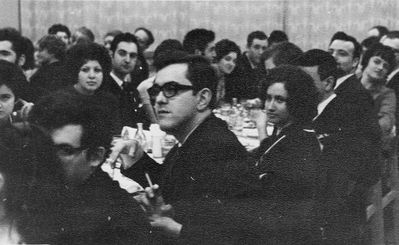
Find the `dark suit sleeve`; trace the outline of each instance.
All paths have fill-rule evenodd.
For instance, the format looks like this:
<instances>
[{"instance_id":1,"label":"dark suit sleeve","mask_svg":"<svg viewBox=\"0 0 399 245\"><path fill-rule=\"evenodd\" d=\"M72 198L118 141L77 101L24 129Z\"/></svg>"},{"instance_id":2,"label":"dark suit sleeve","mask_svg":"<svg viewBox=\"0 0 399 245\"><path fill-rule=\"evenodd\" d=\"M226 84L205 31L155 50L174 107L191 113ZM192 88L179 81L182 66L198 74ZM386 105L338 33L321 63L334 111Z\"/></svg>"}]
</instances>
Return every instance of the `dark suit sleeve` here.
<instances>
[{"instance_id":1,"label":"dark suit sleeve","mask_svg":"<svg viewBox=\"0 0 399 245\"><path fill-rule=\"evenodd\" d=\"M163 166L152 159L151 157L144 153L143 157L131 167L130 168L126 170L122 170L122 174L131 179L135 181L144 187L148 187L148 183L146 178L145 177L145 173L148 173L152 180L153 184L160 184L161 182L161 175L163 170Z\"/></svg>"}]
</instances>

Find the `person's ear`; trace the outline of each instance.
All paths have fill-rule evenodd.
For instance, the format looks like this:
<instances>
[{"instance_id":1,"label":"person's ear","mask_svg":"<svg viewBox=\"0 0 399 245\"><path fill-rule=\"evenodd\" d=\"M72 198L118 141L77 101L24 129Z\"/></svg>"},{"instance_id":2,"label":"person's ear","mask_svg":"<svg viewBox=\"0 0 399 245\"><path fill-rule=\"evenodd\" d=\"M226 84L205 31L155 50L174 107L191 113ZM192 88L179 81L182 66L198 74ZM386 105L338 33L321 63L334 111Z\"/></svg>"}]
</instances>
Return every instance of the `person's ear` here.
<instances>
[{"instance_id":1,"label":"person's ear","mask_svg":"<svg viewBox=\"0 0 399 245\"><path fill-rule=\"evenodd\" d=\"M24 54L21 54L19 58L17 63L19 67L21 67L25 64L26 60L26 58Z\"/></svg>"},{"instance_id":2,"label":"person's ear","mask_svg":"<svg viewBox=\"0 0 399 245\"><path fill-rule=\"evenodd\" d=\"M197 55L203 55L203 54L199 49L195 49L194 54Z\"/></svg>"},{"instance_id":3,"label":"person's ear","mask_svg":"<svg viewBox=\"0 0 399 245\"><path fill-rule=\"evenodd\" d=\"M197 108L199 111L203 111L209 108L210 103L213 95L212 91L208 88L205 88L201 90L197 93L197 99L198 101Z\"/></svg>"},{"instance_id":4,"label":"person's ear","mask_svg":"<svg viewBox=\"0 0 399 245\"><path fill-rule=\"evenodd\" d=\"M325 90L329 91L333 91L335 86L335 80L333 76L331 76L327 77L324 81L326 83Z\"/></svg>"},{"instance_id":5,"label":"person's ear","mask_svg":"<svg viewBox=\"0 0 399 245\"><path fill-rule=\"evenodd\" d=\"M355 68L357 67L360 61L360 58L358 57L356 58L354 58L353 61L352 67Z\"/></svg>"},{"instance_id":6,"label":"person's ear","mask_svg":"<svg viewBox=\"0 0 399 245\"><path fill-rule=\"evenodd\" d=\"M94 152L93 151L89 157L90 166L95 167L99 166L103 161L105 156L105 153L106 151L104 147L98 147Z\"/></svg>"}]
</instances>

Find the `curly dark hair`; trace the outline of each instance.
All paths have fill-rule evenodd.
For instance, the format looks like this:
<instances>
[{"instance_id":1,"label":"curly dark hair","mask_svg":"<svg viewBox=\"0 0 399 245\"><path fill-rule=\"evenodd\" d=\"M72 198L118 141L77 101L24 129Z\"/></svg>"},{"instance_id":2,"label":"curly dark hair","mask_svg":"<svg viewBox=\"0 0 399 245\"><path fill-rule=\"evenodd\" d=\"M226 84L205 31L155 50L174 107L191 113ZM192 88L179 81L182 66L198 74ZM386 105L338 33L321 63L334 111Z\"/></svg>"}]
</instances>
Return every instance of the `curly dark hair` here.
<instances>
[{"instance_id":1,"label":"curly dark hair","mask_svg":"<svg viewBox=\"0 0 399 245\"><path fill-rule=\"evenodd\" d=\"M314 117L317 116L318 94L312 78L308 74L297 67L292 65L282 65L270 70L266 76L266 78L261 85L261 99L265 102L267 90L272 84L279 83L283 83L288 94L287 103L288 112L292 117L295 124L304 125L309 125Z\"/></svg>"},{"instance_id":2,"label":"curly dark hair","mask_svg":"<svg viewBox=\"0 0 399 245\"><path fill-rule=\"evenodd\" d=\"M66 48L66 44L60 39L55 35L51 34L43 36L38 42L38 45L40 50L47 49L48 53L53 54L58 60L63 61L65 57Z\"/></svg>"},{"instance_id":3,"label":"curly dark hair","mask_svg":"<svg viewBox=\"0 0 399 245\"><path fill-rule=\"evenodd\" d=\"M395 54L392 48L384 45L380 43L376 43L366 51L361 61L362 69L363 71L368 65L369 61L372 57L377 56L386 61L389 65L388 75L394 68L395 68L396 64Z\"/></svg>"},{"instance_id":4,"label":"curly dark hair","mask_svg":"<svg viewBox=\"0 0 399 245\"><path fill-rule=\"evenodd\" d=\"M92 43L83 43L72 46L67 52L65 63L65 65L71 84L77 83L78 79L78 75L81 67L87 62L91 60L98 61L103 71L104 76L105 75L110 73L112 64L111 63L111 59L108 52L106 48L96 43Z\"/></svg>"}]
</instances>

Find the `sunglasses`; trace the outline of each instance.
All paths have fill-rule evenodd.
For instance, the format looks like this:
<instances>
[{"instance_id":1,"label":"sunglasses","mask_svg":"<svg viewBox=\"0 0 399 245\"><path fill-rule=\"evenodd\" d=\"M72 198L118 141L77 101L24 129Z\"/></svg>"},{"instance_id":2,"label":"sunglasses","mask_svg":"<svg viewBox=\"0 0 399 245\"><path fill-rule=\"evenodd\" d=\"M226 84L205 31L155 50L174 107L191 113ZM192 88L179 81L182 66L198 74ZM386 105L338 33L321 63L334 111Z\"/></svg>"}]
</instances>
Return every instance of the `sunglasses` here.
<instances>
[{"instance_id":1,"label":"sunglasses","mask_svg":"<svg viewBox=\"0 0 399 245\"><path fill-rule=\"evenodd\" d=\"M149 90L149 94L152 96L157 96L162 90L163 95L167 98L170 98L175 96L180 91L188 90L192 90L193 88L193 86L189 85L183 85L173 81L169 82L168 82L161 86L157 84L154 84Z\"/></svg>"}]
</instances>

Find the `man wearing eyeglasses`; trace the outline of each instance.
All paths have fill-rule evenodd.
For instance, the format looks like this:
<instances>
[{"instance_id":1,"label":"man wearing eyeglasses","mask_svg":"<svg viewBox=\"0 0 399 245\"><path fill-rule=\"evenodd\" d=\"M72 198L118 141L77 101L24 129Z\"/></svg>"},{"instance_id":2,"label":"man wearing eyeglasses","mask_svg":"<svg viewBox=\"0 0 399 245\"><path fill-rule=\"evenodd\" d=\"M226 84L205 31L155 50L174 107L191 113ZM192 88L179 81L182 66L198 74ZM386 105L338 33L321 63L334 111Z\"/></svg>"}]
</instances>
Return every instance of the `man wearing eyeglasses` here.
<instances>
[{"instance_id":1,"label":"man wearing eyeglasses","mask_svg":"<svg viewBox=\"0 0 399 245\"><path fill-rule=\"evenodd\" d=\"M176 51L159 58L155 64L157 71L154 85L149 92L155 96L155 110L162 130L175 136L178 142L166 156L163 165L157 164L145 155L124 173L144 186L149 186L145 180L143 172L147 172L154 183L158 183L165 203L170 204L174 207L175 216L170 216L170 210L166 208L163 202L151 205L147 201L143 203L147 210L152 226L168 237L176 238L180 244L214 244L220 242L226 242L233 243L235 235L230 223L226 220L224 207L225 200L243 193L246 186L242 181L246 172L246 150L239 142L234 134L228 130L226 123L213 115L212 110L215 105L215 101L217 78L215 72L207 59L201 56L192 56L180 51Z\"/></svg>"},{"instance_id":2,"label":"man wearing eyeglasses","mask_svg":"<svg viewBox=\"0 0 399 245\"><path fill-rule=\"evenodd\" d=\"M112 132L112 119L102 107L98 107L90 98L66 92L57 92L42 99L34 107L30 115L29 121L41 127L48 132L54 142L54 148L63 168L65 179L65 193L58 193L66 196L66 201L58 207L60 214L66 213L65 219L60 219L62 230L57 234L56 243L65 244L148 244L148 237L150 233L150 226L142 210L134 199L104 172L100 167L103 162L110 147Z\"/></svg>"},{"instance_id":3,"label":"man wearing eyeglasses","mask_svg":"<svg viewBox=\"0 0 399 245\"><path fill-rule=\"evenodd\" d=\"M139 99L138 92L130 76L136 66L138 54L138 43L136 37L130 33L123 33L115 36L111 44L110 49L112 53L112 70L109 77L105 78L103 88L113 94L119 100L119 110L122 126L127 126L136 127L137 122L142 122L138 115Z\"/></svg>"}]
</instances>

